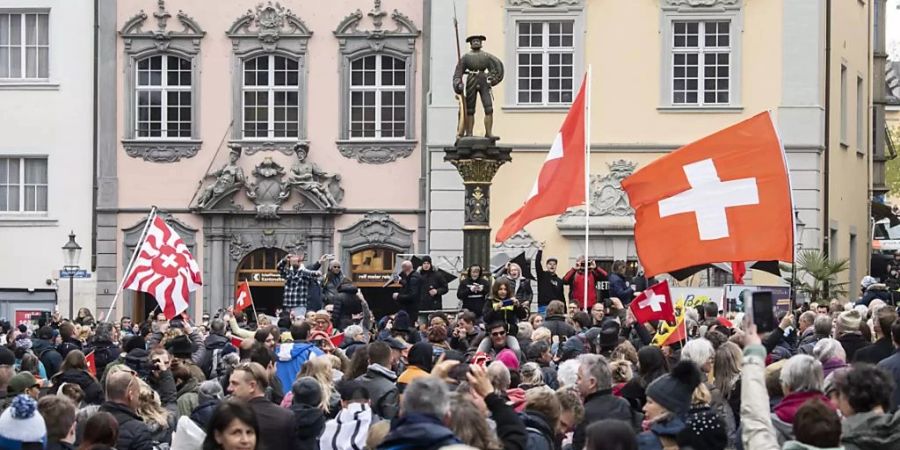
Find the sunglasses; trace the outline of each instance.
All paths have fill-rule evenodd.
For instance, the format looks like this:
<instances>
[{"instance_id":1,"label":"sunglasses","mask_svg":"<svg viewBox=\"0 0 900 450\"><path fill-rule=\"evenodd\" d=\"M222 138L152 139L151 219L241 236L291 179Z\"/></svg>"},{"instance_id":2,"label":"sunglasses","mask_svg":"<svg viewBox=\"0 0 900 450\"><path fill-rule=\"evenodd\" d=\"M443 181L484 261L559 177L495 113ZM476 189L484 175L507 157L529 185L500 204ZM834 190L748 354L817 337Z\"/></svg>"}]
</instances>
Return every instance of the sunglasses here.
<instances>
[{"instance_id":1,"label":"sunglasses","mask_svg":"<svg viewBox=\"0 0 900 450\"><path fill-rule=\"evenodd\" d=\"M497 332L493 332L492 331L491 336L501 337L499 336L504 336L508 333L505 331L499 331Z\"/></svg>"}]
</instances>

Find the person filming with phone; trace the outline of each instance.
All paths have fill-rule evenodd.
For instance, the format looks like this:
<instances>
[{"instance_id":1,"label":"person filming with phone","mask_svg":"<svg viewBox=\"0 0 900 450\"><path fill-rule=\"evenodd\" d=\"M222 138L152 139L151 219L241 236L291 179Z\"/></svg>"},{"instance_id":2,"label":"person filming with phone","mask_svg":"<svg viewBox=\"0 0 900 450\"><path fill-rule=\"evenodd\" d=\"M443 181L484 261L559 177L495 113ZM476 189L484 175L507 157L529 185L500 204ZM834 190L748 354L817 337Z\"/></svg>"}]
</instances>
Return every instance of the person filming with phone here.
<instances>
[{"instance_id":1,"label":"person filming with phone","mask_svg":"<svg viewBox=\"0 0 900 450\"><path fill-rule=\"evenodd\" d=\"M327 254L322 256L317 263L310 268L305 267L303 263L305 256L301 254L288 253L277 265L277 269L280 275L285 281L284 285L283 308L291 309L295 317L304 317L309 305L311 284L317 283L321 274L318 270L319 266L329 258Z\"/></svg>"},{"instance_id":2,"label":"person filming with phone","mask_svg":"<svg viewBox=\"0 0 900 450\"><path fill-rule=\"evenodd\" d=\"M582 254L576 261L576 265L567 272L563 279L564 283L570 285L570 300L576 302L579 308L585 308L584 292L586 283L588 284L587 295L588 295L586 308L590 309L598 300L597 289L596 290L597 283L607 281L609 276L606 271L598 267L595 260L587 260Z\"/></svg>"}]
</instances>

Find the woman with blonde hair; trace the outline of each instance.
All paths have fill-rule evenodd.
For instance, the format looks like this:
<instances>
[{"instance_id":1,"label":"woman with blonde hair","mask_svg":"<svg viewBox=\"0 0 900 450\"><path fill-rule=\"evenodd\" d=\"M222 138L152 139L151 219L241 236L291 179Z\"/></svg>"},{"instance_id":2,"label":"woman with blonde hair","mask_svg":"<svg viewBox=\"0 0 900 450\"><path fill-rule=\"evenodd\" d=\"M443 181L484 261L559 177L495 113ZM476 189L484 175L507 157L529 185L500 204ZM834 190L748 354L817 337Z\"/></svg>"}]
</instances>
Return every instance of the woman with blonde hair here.
<instances>
[{"instance_id":1,"label":"woman with blonde hair","mask_svg":"<svg viewBox=\"0 0 900 450\"><path fill-rule=\"evenodd\" d=\"M173 432L176 424L174 415L162 407L158 393L145 382L142 380L138 379L140 387L137 406L134 411L150 429L152 434L153 440L162 443L170 444Z\"/></svg>"},{"instance_id":2,"label":"woman with blonde hair","mask_svg":"<svg viewBox=\"0 0 900 450\"><path fill-rule=\"evenodd\" d=\"M449 426L456 436L465 444L475 448L486 450L501 450L503 447L496 435L491 429L484 415L470 399L460 394L453 394L451 401L451 409L452 413Z\"/></svg>"},{"instance_id":3,"label":"woman with blonde hair","mask_svg":"<svg viewBox=\"0 0 900 450\"><path fill-rule=\"evenodd\" d=\"M340 396L337 392L334 387L332 368L333 368L331 360L325 357L313 358L304 363L300 371L295 380L305 377L314 378L319 385L322 393L321 400L318 406L330 419L340 411ZM281 403L282 407L289 408L293 403L293 391L286 394Z\"/></svg>"}]
</instances>

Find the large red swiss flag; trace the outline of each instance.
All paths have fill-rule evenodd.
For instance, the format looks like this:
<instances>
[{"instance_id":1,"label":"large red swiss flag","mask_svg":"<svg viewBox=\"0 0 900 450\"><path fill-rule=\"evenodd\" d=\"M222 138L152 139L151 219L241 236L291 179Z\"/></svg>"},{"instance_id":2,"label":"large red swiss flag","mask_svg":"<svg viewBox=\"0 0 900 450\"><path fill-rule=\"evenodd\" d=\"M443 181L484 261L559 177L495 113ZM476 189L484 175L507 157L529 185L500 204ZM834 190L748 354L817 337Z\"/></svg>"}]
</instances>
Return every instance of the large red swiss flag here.
<instances>
[{"instance_id":1,"label":"large red swiss flag","mask_svg":"<svg viewBox=\"0 0 900 450\"><path fill-rule=\"evenodd\" d=\"M698 265L719 262L768 260L793 261L793 218L791 192L784 152L769 113L761 113L751 118L692 143L654 161L622 182L635 213L635 238L638 255L647 276Z\"/></svg>"}]
</instances>

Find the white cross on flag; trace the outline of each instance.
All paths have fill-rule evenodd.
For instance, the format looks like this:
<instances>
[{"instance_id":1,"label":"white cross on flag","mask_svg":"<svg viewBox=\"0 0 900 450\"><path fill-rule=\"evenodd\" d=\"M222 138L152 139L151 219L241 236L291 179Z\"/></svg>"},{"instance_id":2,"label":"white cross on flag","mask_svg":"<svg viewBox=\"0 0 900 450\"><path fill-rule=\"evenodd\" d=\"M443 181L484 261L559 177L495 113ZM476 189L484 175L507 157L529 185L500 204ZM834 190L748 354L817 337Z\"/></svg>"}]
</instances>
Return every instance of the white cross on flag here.
<instances>
[{"instance_id":1,"label":"white cross on flag","mask_svg":"<svg viewBox=\"0 0 900 450\"><path fill-rule=\"evenodd\" d=\"M148 293L154 296L167 319L171 319L187 309L191 292L195 291L202 284L199 266L186 245L177 233L159 216L154 216L141 246L130 271L125 276L124 288Z\"/></svg>"},{"instance_id":2,"label":"white cross on flag","mask_svg":"<svg viewBox=\"0 0 900 450\"><path fill-rule=\"evenodd\" d=\"M630 304L630 308L637 322L642 323L657 320L662 320L672 322L675 320L675 314L670 292L668 281L663 281L647 289L637 296Z\"/></svg>"},{"instance_id":3,"label":"white cross on flag","mask_svg":"<svg viewBox=\"0 0 900 450\"><path fill-rule=\"evenodd\" d=\"M253 303L253 301L248 281L242 281L238 286L236 290L235 297L235 301L234 312L237 313L242 311L246 308L250 307Z\"/></svg>"}]
</instances>

